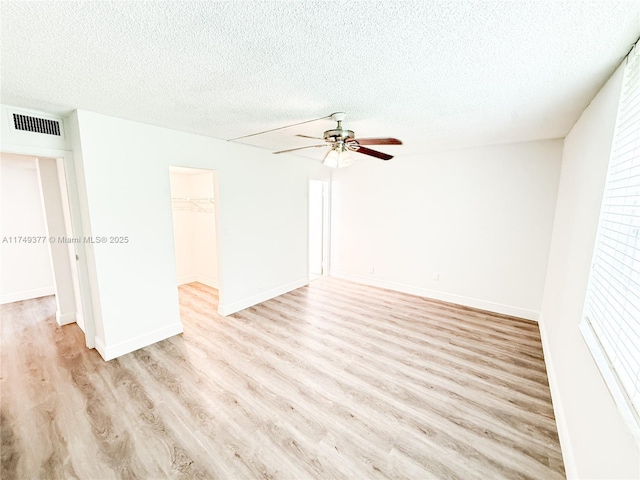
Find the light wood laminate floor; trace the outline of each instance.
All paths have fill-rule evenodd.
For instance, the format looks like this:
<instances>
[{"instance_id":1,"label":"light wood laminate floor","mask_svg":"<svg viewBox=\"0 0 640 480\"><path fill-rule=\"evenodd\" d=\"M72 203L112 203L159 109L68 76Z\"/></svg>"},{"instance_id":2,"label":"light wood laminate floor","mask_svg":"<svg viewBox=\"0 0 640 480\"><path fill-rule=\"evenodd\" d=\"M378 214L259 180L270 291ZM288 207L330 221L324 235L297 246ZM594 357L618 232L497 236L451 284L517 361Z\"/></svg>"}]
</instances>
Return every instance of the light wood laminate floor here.
<instances>
[{"instance_id":1,"label":"light wood laminate floor","mask_svg":"<svg viewBox=\"0 0 640 480\"><path fill-rule=\"evenodd\" d=\"M537 325L532 322L323 277L312 284L225 318L216 314L217 291L196 283L179 288L184 333L109 362L83 347L83 336L76 325L56 327L53 296L2 306L1 426L2 480L45 478L84 479L243 478L375 478L548 479L565 478Z\"/></svg>"}]
</instances>

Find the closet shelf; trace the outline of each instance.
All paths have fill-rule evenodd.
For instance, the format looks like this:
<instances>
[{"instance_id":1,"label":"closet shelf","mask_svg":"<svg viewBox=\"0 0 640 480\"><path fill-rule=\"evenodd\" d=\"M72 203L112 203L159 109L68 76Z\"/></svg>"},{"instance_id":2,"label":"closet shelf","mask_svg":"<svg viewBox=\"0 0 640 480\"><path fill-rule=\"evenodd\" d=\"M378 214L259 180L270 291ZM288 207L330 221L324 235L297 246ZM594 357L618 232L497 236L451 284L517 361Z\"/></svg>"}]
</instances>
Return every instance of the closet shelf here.
<instances>
[{"instance_id":1,"label":"closet shelf","mask_svg":"<svg viewBox=\"0 0 640 480\"><path fill-rule=\"evenodd\" d=\"M172 197L172 202L174 202L174 209L179 210L193 211L206 212L213 212L214 199L210 197L199 197L195 198L185 197Z\"/></svg>"},{"instance_id":2,"label":"closet shelf","mask_svg":"<svg viewBox=\"0 0 640 480\"><path fill-rule=\"evenodd\" d=\"M202 197L198 198L184 197L172 197L172 200L177 201L199 202L210 203L214 203L214 199L211 197Z\"/></svg>"}]
</instances>

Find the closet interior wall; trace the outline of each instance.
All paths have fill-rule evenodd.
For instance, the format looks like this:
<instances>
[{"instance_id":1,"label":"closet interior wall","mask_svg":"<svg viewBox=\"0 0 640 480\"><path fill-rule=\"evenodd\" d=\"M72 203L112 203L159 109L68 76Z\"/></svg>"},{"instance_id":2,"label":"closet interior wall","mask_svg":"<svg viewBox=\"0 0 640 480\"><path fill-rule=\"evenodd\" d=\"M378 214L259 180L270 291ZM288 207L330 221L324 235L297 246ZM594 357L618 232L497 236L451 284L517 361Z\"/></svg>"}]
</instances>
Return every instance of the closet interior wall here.
<instances>
[{"instance_id":1,"label":"closet interior wall","mask_svg":"<svg viewBox=\"0 0 640 480\"><path fill-rule=\"evenodd\" d=\"M179 285L195 282L199 282L218 289L218 274L215 213L214 206L214 190L215 172L211 171L179 168L171 168L170 173L177 275Z\"/></svg>"},{"instance_id":2,"label":"closet interior wall","mask_svg":"<svg viewBox=\"0 0 640 480\"><path fill-rule=\"evenodd\" d=\"M3 266L0 270L0 303L5 304L55 294L55 285L49 244L42 241L48 237L47 229L37 169L37 161L35 157L2 153L0 157L0 262ZM37 241L33 243L22 242L20 237L28 237Z\"/></svg>"}]
</instances>

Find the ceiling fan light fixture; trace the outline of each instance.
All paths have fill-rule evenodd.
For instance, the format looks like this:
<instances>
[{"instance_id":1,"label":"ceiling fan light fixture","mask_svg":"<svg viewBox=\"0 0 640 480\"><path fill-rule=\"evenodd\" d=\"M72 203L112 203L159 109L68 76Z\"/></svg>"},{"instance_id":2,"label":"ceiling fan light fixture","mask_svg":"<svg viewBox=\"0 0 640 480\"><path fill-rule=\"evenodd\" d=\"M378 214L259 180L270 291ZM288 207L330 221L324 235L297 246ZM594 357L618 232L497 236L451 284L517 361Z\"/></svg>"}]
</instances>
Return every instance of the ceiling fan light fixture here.
<instances>
[{"instance_id":1,"label":"ceiling fan light fixture","mask_svg":"<svg viewBox=\"0 0 640 480\"><path fill-rule=\"evenodd\" d=\"M323 161L323 165L333 168L341 168L349 166L353 163L353 158L349 155L348 151L342 148L338 147L330 150L325 157Z\"/></svg>"},{"instance_id":2,"label":"ceiling fan light fixture","mask_svg":"<svg viewBox=\"0 0 640 480\"><path fill-rule=\"evenodd\" d=\"M297 137L307 138L317 140L324 140L324 144L311 145L277 151L273 154L288 153L305 149L329 146L330 150L325 156L322 161L323 165L333 168L342 168L351 165L354 161L350 154L352 152L376 158L385 161L391 160L394 156L367 147L373 145L402 145L402 141L396 138L387 137L377 138L356 138L354 131L342 128L342 122L347 115L343 112L336 112L329 116L337 123L336 128L325 131L322 139L321 138L298 134ZM254 134L248 136L256 135L315 121L311 120ZM246 137L239 137L234 140ZM322 117L322 119L330 117Z\"/></svg>"}]
</instances>

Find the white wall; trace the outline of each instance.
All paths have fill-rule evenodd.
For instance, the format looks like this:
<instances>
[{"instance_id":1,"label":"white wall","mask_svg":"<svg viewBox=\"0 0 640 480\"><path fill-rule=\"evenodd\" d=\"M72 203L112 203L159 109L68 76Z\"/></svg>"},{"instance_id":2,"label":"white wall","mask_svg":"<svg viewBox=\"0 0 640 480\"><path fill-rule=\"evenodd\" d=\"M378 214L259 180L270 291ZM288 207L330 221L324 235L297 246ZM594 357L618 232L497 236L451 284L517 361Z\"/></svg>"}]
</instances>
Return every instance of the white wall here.
<instances>
[{"instance_id":1,"label":"white wall","mask_svg":"<svg viewBox=\"0 0 640 480\"><path fill-rule=\"evenodd\" d=\"M578 328L581 319L591 263L622 81L623 68L619 68L591 103L565 139L559 190L542 312L540 321L548 373L567 472L570 477L595 479L628 478L640 479L640 455L638 446L624 423L590 354Z\"/></svg>"},{"instance_id":2,"label":"white wall","mask_svg":"<svg viewBox=\"0 0 640 480\"><path fill-rule=\"evenodd\" d=\"M195 281L194 276L194 259L193 236L193 228L191 212L178 210L175 201L173 204L173 228L177 276L177 280L179 285ZM190 189L189 175L170 172L170 188L172 197L189 197Z\"/></svg>"},{"instance_id":3,"label":"white wall","mask_svg":"<svg viewBox=\"0 0 640 480\"><path fill-rule=\"evenodd\" d=\"M325 255L327 249L325 243L327 236L326 228L328 228L325 209L328 203L326 196L325 188L328 184L327 182L315 180L310 180L309 185L309 270L310 274L319 275L326 275L324 270L326 263Z\"/></svg>"},{"instance_id":4,"label":"white wall","mask_svg":"<svg viewBox=\"0 0 640 480\"><path fill-rule=\"evenodd\" d=\"M198 206L183 201L173 201L173 224L178 284L198 282L218 289L217 245L214 204L198 203ZM214 198L215 171L192 170L199 173L182 173L172 170L170 175L171 183L171 193L173 198ZM200 211L199 207L207 211Z\"/></svg>"},{"instance_id":5,"label":"white wall","mask_svg":"<svg viewBox=\"0 0 640 480\"><path fill-rule=\"evenodd\" d=\"M40 236L48 238L36 165L36 158L7 154L0 154L0 203L1 207L0 242L1 273L0 278L0 303L13 302L55 294L53 272L48 243L37 243L33 244L5 242L5 237L26 236Z\"/></svg>"},{"instance_id":6,"label":"white wall","mask_svg":"<svg viewBox=\"0 0 640 480\"><path fill-rule=\"evenodd\" d=\"M388 288L537 320L541 304L556 196L562 147L561 139L458 150L405 158L399 157L388 162L361 157L352 167L336 171L333 178L331 274ZM435 273L439 274L439 280L432 279Z\"/></svg>"},{"instance_id":7,"label":"white wall","mask_svg":"<svg viewBox=\"0 0 640 480\"><path fill-rule=\"evenodd\" d=\"M218 271L216 230L215 213L210 214L192 211L192 224L194 228L194 248L196 255L194 258L194 271L197 281L218 289ZM212 198L215 196L214 191L214 185L217 181L217 172L210 172L197 175L192 175L191 182L191 190L196 198ZM205 208L215 208L213 205L205 206Z\"/></svg>"},{"instance_id":8,"label":"white wall","mask_svg":"<svg viewBox=\"0 0 640 480\"><path fill-rule=\"evenodd\" d=\"M216 214L223 229L219 248L220 312L228 314L307 283L307 177L326 175L326 169L317 162L284 155L276 156L264 150L79 110L71 119L75 157L78 161L78 173L84 180L82 196L86 197L85 228L95 236L129 236L129 243L94 245L89 255L91 259L92 285L95 290L96 346L105 358L112 358L180 332L182 328L179 317L169 178L169 165L211 169L218 171L219 196Z\"/></svg>"}]
</instances>

